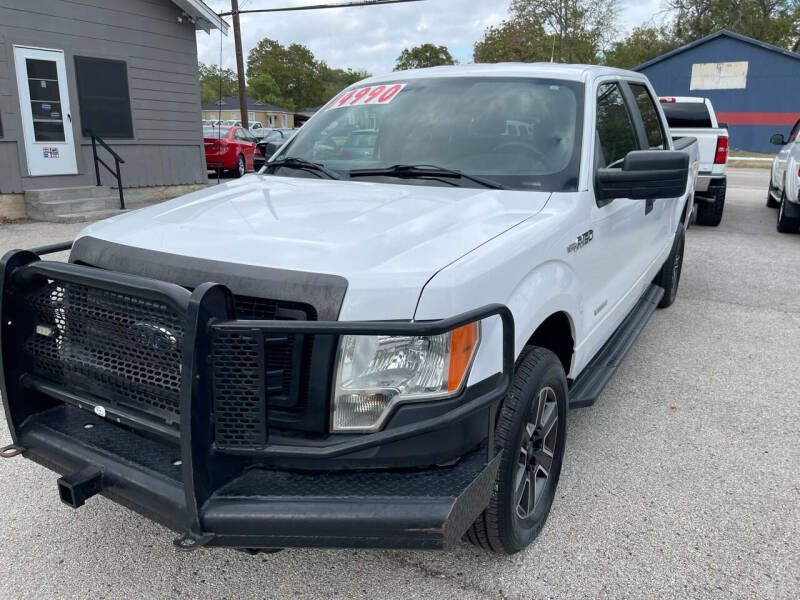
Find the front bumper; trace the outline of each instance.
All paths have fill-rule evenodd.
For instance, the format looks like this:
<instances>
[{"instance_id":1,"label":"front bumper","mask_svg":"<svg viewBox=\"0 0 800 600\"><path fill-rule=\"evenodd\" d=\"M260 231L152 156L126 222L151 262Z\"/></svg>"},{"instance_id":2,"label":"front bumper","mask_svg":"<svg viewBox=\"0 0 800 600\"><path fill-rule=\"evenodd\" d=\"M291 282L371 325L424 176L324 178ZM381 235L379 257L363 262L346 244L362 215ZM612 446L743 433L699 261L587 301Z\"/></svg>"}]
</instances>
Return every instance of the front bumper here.
<instances>
[{"instance_id":1,"label":"front bumper","mask_svg":"<svg viewBox=\"0 0 800 600\"><path fill-rule=\"evenodd\" d=\"M222 285L202 284L192 292L175 285L83 266L40 261L35 252L15 251L3 257L0 291L2 334L0 341L0 383L13 444L4 453L19 452L65 476L58 481L62 500L76 508L95 492L101 494L184 535L178 545L187 550L199 545L256 548L299 546L445 548L457 541L489 502L498 466L493 439L495 409L509 386L513 367L513 320L506 306L492 305L437 322L415 323L240 321L231 318L231 293ZM208 361L210 340L218 331L340 335L348 333L435 335L468 322L493 316L503 322L503 372L471 390L447 412L371 434L330 439L316 445L271 438L257 451L245 456L226 453L214 444L213 364ZM21 330L35 326L13 300L22 288L50 279L69 281L169 303L185 317L186 331L181 358L180 425L178 432L165 431L123 407L101 405L91 393L76 393L26 371L20 350ZM486 429L481 445L461 450L460 460L448 467L362 471L332 470L327 467L355 455L364 466L364 456L401 442L412 444L451 429L455 424L482 422ZM302 464L306 471L280 469L282 464Z\"/></svg>"}]
</instances>

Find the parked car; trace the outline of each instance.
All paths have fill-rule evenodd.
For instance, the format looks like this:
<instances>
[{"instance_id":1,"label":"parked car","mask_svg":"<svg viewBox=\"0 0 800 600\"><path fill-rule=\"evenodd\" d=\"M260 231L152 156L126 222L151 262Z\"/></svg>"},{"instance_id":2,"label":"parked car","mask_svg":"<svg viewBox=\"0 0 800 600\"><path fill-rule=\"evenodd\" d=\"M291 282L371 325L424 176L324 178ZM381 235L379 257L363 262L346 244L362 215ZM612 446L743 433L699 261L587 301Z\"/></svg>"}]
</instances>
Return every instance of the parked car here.
<instances>
[{"instance_id":1,"label":"parked car","mask_svg":"<svg viewBox=\"0 0 800 600\"><path fill-rule=\"evenodd\" d=\"M230 171L237 177L241 177L248 171L254 170L254 158L256 141L249 131L241 127L221 127L204 127L204 141L206 161L208 169L214 169Z\"/></svg>"},{"instance_id":2,"label":"parked car","mask_svg":"<svg viewBox=\"0 0 800 600\"><path fill-rule=\"evenodd\" d=\"M184 551L210 545L270 550L287 546L445 548L465 539L487 550L512 554L526 547L541 530L554 501L566 445L568 408L592 405L657 306L668 307L676 299L699 154L693 139L677 152L649 81L640 73L582 65L508 64L422 69L372 78L349 87L310 120L260 176L216 186L88 226L75 240L68 263L42 261L30 250L7 253L1 262L2 393L13 444L0 453L24 455L64 474L58 482L61 500L76 508L97 492L181 532L175 543ZM313 162L314 149L344 122L352 134L372 121L374 152ZM593 490L576 488L582 504L592 502Z\"/></svg>"},{"instance_id":3,"label":"parked car","mask_svg":"<svg viewBox=\"0 0 800 600\"><path fill-rule=\"evenodd\" d=\"M251 123L249 123L249 128L251 132L252 133L253 133L257 130L263 129L263 124L259 121L255 121Z\"/></svg>"},{"instance_id":4,"label":"parked car","mask_svg":"<svg viewBox=\"0 0 800 600\"><path fill-rule=\"evenodd\" d=\"M699 145L700 161L695 193L697 212L696 222L701 225L716 226L721 222L726 194L726 173L729 149L729 136L726 124L718 122L711 102L708 98L698 97L661 97L660 102L673 136L688 138L693 137L697 139Z\"/></svg>"},{"instance_id":5,"label":"parked car","mask_svg":"<svg viewBox=\"0 0 800 600\"><path fill-rule=\"evenodd\" d=\"M787 139L782 133L773 134L770 139L771 143L782 147L773 160L767 197L767 206L773 208L779 208L777 223L777 231L784 233L790 233L797 232L800 227L800 150L797 143L800 126L799 119L792 128Z\"/></svg>"},{"instance_id":6,"label":"parked car","mask_svg":"<svg viewBox=\"0 0 800 600\"><path fill-rule=\"evenodd\" d=\"M272 130L259 140L257 144L256 163L259 167L268 159L293 135L295 130L286 128L277 128Z\"/></svg>"},{"instance_id":7,"label":"parked car","mask_svg":"<svg viewBox=\"0 0 800 600\"><path fill-rule=\"evenodd\" d=\"M232 120L226 120L221 123L222 125L230 127L236 126L237 127L241 127L243 123L239 120L235 120L231 119Z\"/></svg>"}]
</instances>

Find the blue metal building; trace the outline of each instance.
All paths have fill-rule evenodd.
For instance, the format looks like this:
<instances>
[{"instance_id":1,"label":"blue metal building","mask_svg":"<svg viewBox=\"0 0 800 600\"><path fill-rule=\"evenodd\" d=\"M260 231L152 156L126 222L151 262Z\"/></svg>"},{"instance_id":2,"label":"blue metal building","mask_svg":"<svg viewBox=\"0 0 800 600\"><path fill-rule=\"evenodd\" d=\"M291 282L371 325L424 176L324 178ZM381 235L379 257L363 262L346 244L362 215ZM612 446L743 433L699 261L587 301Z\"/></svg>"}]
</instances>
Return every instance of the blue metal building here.
<instances>
[{"instance_id":1,"label":"blue metal building","mask_svg":"<svg viewBox=\"0 0 800 600\"><path fill-rule=\"evenodd\" d=\"M789 131L800 116L800 55L726 30L721 30L710 35L637 66L634 70L645 73L660 96L693 96L708 97L714 105L718 120L729 124L731 148L758 152L773 153L778 149L768 143L771 133L782 133L788 137Z\"/></svg>"}]
</instances>

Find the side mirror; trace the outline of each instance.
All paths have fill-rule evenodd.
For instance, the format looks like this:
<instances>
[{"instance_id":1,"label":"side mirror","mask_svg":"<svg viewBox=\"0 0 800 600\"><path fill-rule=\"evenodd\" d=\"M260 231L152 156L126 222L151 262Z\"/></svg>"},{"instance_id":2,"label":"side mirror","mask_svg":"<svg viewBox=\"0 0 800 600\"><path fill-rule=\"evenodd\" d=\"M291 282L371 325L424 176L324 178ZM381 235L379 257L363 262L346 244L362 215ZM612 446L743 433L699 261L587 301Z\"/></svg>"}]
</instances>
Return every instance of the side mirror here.
<instances>
[{"instance_id":1,"label":"side mirror","mask_svg":"<svg viewBox=\"0 0 800 600\"><path fill-rule=\"evenodd\" d=\"M770 137L770 143L776 145L785 145L786 142L784 137L783 134L778 133L774 134Z\"/></svg>"},{"instance_id":2,"label":"side mirror","mask_svg":"<svg viewBox=\"0 0 800 600\"><path fill-rule=\"evenodd\" d=\"M728 123L724 122L718 122L718 126L719 128L723 128L727 130L729 127L728 128Z\"/></svg>"},{"instance_id":3,"label":"side mirror","mask_svg":"<svg viewBox=\"0 0 800 600\"><path fill-rule=\"evenodd\" d=\"M689 173L689 154L682 151L654 150L630 151L626 156L621 168L602 168L597 170L595 180L595 193L598 201L622 198L647 200L680 197L686 190Z\"/></svg>"}]
</instances>

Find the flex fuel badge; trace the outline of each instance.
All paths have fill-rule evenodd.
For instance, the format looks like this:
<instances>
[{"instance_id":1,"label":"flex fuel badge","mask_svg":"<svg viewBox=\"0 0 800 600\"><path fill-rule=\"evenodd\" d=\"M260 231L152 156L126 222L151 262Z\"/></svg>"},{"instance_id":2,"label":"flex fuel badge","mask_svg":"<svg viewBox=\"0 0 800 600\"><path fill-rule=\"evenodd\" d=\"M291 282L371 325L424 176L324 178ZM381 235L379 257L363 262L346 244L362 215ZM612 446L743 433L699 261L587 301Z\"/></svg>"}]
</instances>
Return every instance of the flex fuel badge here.
<instances>
[{"instance_id":1,"label":"flex fuel badge","mask_svg":"<svg viewBox=\"0 0 800 600\"><path fill-rule=\"evenodd\" d=\"M345 92L335 99L327 106L326 110L331 110L346 107L364 105L381 105L390 103L402 91L406 84L394 84L392 85L381 85L364 87L351 90Z\"/></svg>"}]
</instances>

